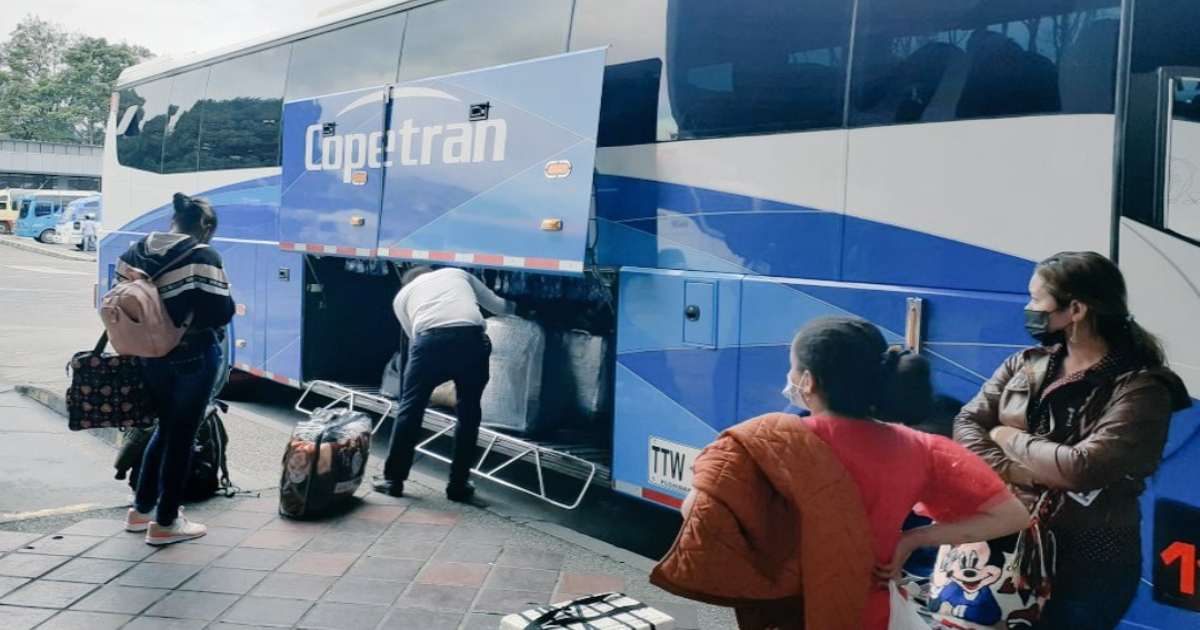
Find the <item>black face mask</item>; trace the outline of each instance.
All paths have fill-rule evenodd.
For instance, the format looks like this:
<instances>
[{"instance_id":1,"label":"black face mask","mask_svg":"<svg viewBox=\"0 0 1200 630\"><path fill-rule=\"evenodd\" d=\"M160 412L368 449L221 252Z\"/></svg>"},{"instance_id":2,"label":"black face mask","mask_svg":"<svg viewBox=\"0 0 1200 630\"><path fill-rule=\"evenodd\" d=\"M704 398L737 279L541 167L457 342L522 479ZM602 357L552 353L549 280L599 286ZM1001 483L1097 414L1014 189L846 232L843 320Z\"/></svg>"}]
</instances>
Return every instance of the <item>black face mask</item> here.
<instances>
[{"instance_id":1,"label":"black face mask","mask_svg":"<svg viewBox=\"0 0 1200 630\"><path fill-rule=\"evenodd\" d=\"M1065 330L1052 331L1048 331L1051 312L1045 311L1038 311L1025 309L1025 327L1029 334L1042 345L1047 346L1051 346L1065 342Z\"/></svg>"}]
</instances>

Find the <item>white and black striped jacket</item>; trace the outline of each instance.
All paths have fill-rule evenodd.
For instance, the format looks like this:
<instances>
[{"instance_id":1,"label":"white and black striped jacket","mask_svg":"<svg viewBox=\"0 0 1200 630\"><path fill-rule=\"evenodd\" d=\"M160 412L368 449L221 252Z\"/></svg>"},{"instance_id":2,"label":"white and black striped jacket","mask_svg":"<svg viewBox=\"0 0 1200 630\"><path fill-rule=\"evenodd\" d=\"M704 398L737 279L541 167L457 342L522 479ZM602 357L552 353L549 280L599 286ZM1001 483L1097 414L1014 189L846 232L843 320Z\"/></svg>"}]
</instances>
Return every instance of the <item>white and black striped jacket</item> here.
<instances>
[{"instance_id":1,"label":"white and black striped jacket","mask_svg":"<svg viewBox=\"0 0 1200 630\"><path fill-rule=\"evenodd\" d=\"M235 306L230 293L230 285L219 253L211 247L204 247L193 250L185 257L176 261L180 254L198 244L195 238L183 234L152 232L132 246L119 257L116 270L116 281L123 281L130 278L135 268L148 276L157 275L166 263L171 267L154 280L169 314L176 325L183 325L190 313L193 317L189 329L195 330L220 328L228 324L234 314Z\"/></svg>"}]
</instances>

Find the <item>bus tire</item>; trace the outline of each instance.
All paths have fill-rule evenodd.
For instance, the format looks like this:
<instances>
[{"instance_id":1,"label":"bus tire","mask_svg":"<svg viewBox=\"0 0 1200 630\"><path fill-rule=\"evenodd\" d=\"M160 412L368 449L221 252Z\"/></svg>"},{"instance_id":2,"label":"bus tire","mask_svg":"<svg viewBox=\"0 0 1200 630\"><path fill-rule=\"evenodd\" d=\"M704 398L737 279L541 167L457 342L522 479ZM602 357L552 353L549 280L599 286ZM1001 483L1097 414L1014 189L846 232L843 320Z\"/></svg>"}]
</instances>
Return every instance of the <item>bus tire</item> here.
<instances>
[{"instance_id":1,"label":"bus tire","mask_svg":"<svg viewBox=\"0 0 1200 630\"><path fill-rule=\"evenodd\" d=\"M7 235L11 234L11 230L9 226L6 222L0 221L0 235Z\"/></svg>"},{"instance_id":2,"label":"bus tire","mask_svg":"<svg viewBox=\"0 0 1200 630\"><path fill-rule=\"evenodd\" d=\"M53 241L51 240L56 233L54 229L46 229L38 235L37 239L40 243L49 244Z\"/></svg>"}]
</instances>

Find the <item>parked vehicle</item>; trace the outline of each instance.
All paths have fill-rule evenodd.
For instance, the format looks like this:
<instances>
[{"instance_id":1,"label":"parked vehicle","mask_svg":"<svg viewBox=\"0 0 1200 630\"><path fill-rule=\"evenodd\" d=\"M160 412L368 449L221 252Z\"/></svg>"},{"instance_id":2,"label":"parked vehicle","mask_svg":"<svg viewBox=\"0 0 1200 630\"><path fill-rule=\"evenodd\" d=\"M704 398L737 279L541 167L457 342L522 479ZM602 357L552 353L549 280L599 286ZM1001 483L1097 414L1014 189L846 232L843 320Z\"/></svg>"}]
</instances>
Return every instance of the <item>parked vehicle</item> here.
<instances>
[{"instance_id":1,"label":"parked vehicle","mask_svg":"<svg viewBox=\"0 0 1200 630\"><path fill-rule=\"evenodd\" d=\"M34 238L43 243L53 243L56 232L56 228L61 219L68 203L76 199L96 195L96 191L54 191L50 192L41 192L20 198L18 215L15 232L17 236Z\"/></svg>"},{"instance_id":2,"label":"parked vehicle","mask_svg":"<svg viewBox=\"0 0 1200 630\"><path fill-rule=\"evenodd\" d=\"M84 242L82 229L84 220L90 215L97 224L98 230L102 221L102 197L97 195L70 201L55 227L55 233L50 240L55 243L75 245L79 249L84 249Z\"/></svg>"},{"instance_id":3,"label":"parked vehicle","mask_svg":"<svg viewBox=\"0 0 1200 630\"><path fill-rule=\"evenodd\" d=\"M20 200L23 196L37 194L42 191L35 189L8 188L6 189L0 189L0 234L12 234L15 230L15 224L18 218Z\"/></svg>"}]
</instances>

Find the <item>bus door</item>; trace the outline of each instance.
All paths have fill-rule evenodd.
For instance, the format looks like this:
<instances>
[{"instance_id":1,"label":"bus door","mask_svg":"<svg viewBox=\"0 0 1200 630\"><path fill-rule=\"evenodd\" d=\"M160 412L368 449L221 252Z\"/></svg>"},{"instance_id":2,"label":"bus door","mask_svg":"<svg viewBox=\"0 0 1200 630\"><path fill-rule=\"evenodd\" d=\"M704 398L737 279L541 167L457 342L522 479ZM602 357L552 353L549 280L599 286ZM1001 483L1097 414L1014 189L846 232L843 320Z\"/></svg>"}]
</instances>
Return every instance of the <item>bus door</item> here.
<instances>
[{"instance_id":1,"label":"bus door","mask_svg":"<svg viewBox=\"0 0 1200 630\"><path fill-rule=\"evenodd\" d=\"M385 156L385 114L388 91L384 86L290 102L284 105L282 191L279 215L279 240L281 249L350 257L373 257L379 229L379 214Z\"/></svg>"},{"instance_id":2,"label":"bus door","mask_svg":"<svg viewBox=\"0 0 1200 630\"><path fill-rule=\"evenodd\" d=\"M381 258L534 270L541 273L583 274L589 242L594 162L606 49L593 49L392 86L387 137L389 147L378 248Z\"/></svg>"},{"instance_id":3,"label":"bus door","mask_svg":"<svg viewBox=\"0 0 1200 630\"><path fill-rule=\"evenodd\" d=\"M1128 283L1131 310L1137 321L1164 340L1171 368L1183 378L1194 400L1200 396L1200 336L1195 333L1200 317L1200 67L1159 67L1155 73L1134 74L1130 82L1127 125L1122 153L1124 181L1117 256ZM1196 580L1200 565L1200 485L1195 484L1195 471L1200 469L1200 401L1195 400L1192 408L1174 415L1159 474L1147 481L1149 487L1143 498L1143 538L1149 544L1144 577L1146 585L1126 620L1154 628L1182 628L1200 625L1200 595Z\"/></svg>"}]
</instances>

